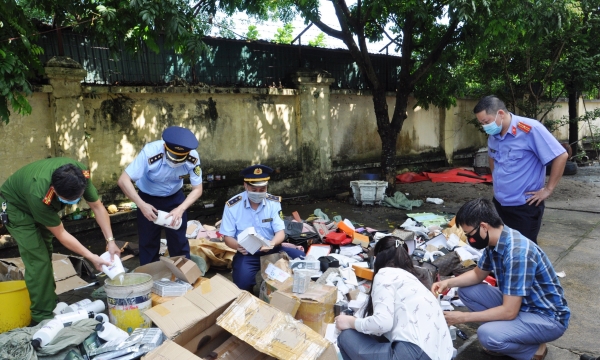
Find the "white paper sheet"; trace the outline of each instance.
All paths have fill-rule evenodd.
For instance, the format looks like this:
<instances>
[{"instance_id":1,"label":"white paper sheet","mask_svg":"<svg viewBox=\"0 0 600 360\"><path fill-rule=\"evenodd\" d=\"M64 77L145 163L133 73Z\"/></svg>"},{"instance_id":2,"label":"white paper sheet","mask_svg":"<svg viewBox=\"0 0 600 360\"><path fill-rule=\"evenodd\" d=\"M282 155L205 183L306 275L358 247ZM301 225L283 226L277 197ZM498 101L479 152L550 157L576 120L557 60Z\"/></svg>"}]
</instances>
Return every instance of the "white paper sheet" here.
<instances>
[{"instance_id":1,"label":"white paper sheet","mask_svg":"<svg viewBox=\"0 0 600 360\"><path fill-rule=\"evenodd\" d=\"M361 245L355 245L351 246L341 246L340 249L340 255L351 257L351 256L359 254L363 252L363 249Z\"/></svg>"},{"instance_id":2,"label":"white paper sheet","mask_svg":"<svg viewBox=\"0 0 600 360\"><path fill-rule=\"evenodd\" d=\"M289 274L273 265L272 262L271 264L270 262L265 271L266 275L271 279L276 280L280 282L285 282L290 276Z\"/></svg>"}]
</instances>

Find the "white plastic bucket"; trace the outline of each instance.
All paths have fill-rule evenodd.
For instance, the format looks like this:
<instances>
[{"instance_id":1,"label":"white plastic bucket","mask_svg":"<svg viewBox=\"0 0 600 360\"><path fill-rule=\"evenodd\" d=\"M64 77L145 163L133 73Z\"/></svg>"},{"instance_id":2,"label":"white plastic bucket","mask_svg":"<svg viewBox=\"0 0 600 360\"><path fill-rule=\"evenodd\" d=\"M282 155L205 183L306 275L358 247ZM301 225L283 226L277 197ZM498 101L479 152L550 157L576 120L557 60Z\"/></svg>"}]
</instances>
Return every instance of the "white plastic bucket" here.
<instances>
[{"instance_id":1,"label":"white plastic bucket","mask_svg":"<svg viewBox=\"0 0 600 360\"><path fill-rule=\"evenodd\" d=\"M152 307L151 296L151 291L153 284L152 276L148 274L138 273L123 274L123 282L121 283L119 278L111 280L106 280L104 285L107 296L108 310L110 322L130 334L137 328L150 328L152 324L151 320L143 313Z\"/></svg>"}]
</instances>

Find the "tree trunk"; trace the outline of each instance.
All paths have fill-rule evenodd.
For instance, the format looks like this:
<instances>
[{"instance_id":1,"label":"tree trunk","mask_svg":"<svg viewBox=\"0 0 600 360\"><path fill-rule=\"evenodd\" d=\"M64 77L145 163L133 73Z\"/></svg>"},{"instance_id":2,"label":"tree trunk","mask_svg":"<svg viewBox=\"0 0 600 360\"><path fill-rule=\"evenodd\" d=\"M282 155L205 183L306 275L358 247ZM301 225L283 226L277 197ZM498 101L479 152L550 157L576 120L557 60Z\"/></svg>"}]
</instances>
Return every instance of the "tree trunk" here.
<instances>
[{"instance_id":1,"label":"tree trunk","mask_svg":"<svg viewBox=\"0 0 600 360\"><path fill-rule=\"evenodd\" d=\"M579 135L578 130L578 123L577 119L578 115L578 103L579 93L575 89L569 88L568 102L569 124L569 144L571 144L572 154L575 155L578 153L578 143L577 143Z\"/></svg>"}]
</instances>

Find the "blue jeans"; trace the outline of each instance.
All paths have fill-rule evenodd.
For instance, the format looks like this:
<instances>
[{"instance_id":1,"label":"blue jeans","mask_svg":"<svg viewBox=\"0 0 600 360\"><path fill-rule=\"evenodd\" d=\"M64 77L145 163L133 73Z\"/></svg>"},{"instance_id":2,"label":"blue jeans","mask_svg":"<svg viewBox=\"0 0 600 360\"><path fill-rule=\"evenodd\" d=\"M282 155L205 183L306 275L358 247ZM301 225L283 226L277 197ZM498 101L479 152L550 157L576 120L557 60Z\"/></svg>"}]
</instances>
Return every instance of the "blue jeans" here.
<instances>
[{"instance_id":1,"label":"blue jeans","mask_svg":"<svg viewBox=\"0 0 600 360\"><path fill-rule=\"evenodd\" d=\"M562 336L566 330L565 326L555 319L535 313L520 311L515 319L508 321L492 321L482 324L477 331L479 340L482 346L488 350L506 355L518 360L530 360L538 349L540 344L555 340ZM458 289L459 296L463 303L473 312L478 312L502 305L503 295L499 289L484 283Z\"/></svg>"},{"instance_id":2,"label":"blue jeans","mask_svg":"<svg viewBox=\"0 0 600 360\"><path fill-rule=\"evenodd\" d=\"M429 356L417 345L409 342L400 341L390 342L384 337L376 337L358 332L354 329L349 329L341 332L338 338L338 346L344 360L431 360Z\"/></svg>"}]
</instances>

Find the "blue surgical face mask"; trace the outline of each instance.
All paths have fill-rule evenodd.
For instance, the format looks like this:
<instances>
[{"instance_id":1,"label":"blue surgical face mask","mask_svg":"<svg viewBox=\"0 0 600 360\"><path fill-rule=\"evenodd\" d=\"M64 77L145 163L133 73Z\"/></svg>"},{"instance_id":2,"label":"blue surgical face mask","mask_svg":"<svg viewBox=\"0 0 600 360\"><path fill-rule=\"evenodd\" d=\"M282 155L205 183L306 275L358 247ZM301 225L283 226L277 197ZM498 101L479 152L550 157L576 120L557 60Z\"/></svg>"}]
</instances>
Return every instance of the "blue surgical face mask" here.
<instances>
[{"instance_id":1,"label":"blue surgical face mask","mask_svg":"<svg viewBox=\"0 0 600 360\"><path fill-rule=\"evenodd\" d=\"M489 135L495 135L500 133L502 129L502 125L498 125L496 122L498 115L499 111L498 111L494 120L494 121L488 124L482 125L483 130Z\"/></svg>"},{"instance_id":2,"label":"blue surgical face mask","mask_svg":"<svg viewBox=\"0 0 600 360\"><path fill-rule=\"evenodd\" d=\"M77 199L69 201L64 199L59 196L58 197L59 201L65 204L73 205L77 204L80 200L82 198L78 197Z\"/></svg>"}]
</instances>

